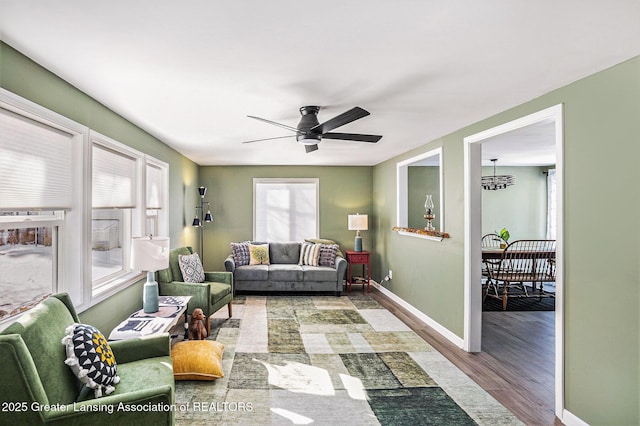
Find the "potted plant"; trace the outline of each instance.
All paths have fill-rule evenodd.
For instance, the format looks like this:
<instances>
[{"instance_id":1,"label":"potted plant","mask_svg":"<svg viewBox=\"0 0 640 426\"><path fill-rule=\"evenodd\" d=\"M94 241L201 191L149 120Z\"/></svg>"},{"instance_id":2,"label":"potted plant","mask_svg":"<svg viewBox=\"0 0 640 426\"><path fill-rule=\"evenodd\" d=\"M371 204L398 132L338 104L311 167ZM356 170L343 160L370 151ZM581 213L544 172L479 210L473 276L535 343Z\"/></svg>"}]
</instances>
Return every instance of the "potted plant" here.
<instances>
[{"instance_id":1,"label":"potted plant","mask_svg":"<svg viewBox=\"0 0 640 426\"><path fill-rule=\"evenodd\" d=\"M510 234L508 230L504 227L499 231L501 232L497 232L498 236L504 240L504 243L501 243L501 247L502 249L506 248L506 246L510 237Z\"/></svg>"}]
</instances>

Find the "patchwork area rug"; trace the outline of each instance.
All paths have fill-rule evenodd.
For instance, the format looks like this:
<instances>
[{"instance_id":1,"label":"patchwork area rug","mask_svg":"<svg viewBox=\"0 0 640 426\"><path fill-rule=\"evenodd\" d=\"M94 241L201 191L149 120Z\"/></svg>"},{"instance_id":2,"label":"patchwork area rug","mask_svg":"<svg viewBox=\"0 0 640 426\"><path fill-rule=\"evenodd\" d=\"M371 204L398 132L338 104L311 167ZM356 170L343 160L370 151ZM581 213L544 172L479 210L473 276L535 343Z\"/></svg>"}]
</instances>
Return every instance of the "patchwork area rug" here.
<instances>
[{"instance_id":1,"label":"patchwork area rug","mask_svg":"<svg viewBox=\"0 0 640 426\"><path fill-rule=\"evenodd\" d=\"M212 382L176 381L176 424L271 425L311 424L320 425L504 425L521 424L512 414L391 313L366 294L344 296L248 296L235 298L232 319L226 319L226 309L220 310L212 319L212 338L224 344L223 368L225 377Z\"/></svg>"}]
</instances>

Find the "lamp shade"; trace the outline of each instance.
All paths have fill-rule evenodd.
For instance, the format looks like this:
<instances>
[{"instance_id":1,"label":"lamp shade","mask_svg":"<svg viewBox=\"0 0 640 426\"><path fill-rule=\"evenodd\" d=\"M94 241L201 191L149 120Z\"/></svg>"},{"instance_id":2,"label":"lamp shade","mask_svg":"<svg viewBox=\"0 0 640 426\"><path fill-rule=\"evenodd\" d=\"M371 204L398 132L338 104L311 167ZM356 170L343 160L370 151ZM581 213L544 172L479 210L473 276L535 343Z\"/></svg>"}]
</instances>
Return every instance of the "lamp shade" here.
<instances>
[{"instance_id":1,"label":"lamp shade","mask_svg":"<svg viewBox=\"0 0 640 426\"><path fill-rule=\"evenodd\" d=\"M131 250L131 261L130 265L132 269L143 271L156 271L168 268L169 264L169 238L165 237L140 237L132 239Z\"/></svg>"},{"instance_id":2,"label":"lamp shade","mask_svg":"<svg viewBox=\"0 0 640 426\"><path fill-rule=\"evenodd\" d=\"M364 214L364 215L355 214L357 215L348 215L348 230L368 230L368 215Z\"/></svg>"}]
</instances>

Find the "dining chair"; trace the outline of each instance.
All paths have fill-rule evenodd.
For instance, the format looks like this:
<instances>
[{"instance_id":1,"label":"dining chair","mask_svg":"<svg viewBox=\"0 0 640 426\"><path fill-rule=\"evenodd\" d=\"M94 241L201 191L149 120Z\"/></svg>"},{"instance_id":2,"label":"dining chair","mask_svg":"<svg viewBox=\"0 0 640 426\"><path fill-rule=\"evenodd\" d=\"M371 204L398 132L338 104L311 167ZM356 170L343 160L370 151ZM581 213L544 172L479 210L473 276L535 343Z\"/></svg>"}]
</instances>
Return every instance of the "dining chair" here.
<instances>
[{"instance_id":1,"label":"dining chair","mask_svg":"<svg viewBox=\"0 0 640 426\"><path fill-rule=\"evenodd\" d=\"M553 297L554 295L544 291L544 282L555 282L555 266L556 240L517 240L507 246L498 262L494 263L487 263L487 270L488 276L486 296L502 299L503 310L506 310L508 298L512 297ZM531 290L528 289L527 283L530 283Z\"/></svg>"},{"instance_id":2,"label":"dining chair","mask_svg":"<svg viewBox=\"0 0 640 426\"><path fill-rule=\"evenodd\" d=\"M483 257L482 262L482 267L483 302L486 297L489 285L491 279L489 276L488 269L491 264L495 264L499 263L500 259L491 259ZM488 233L483 236L481 241L482 249L497 249L501 247L501 243L506 245L506 241L497 234L495 233Z\"/></svg>"}]
</instances>

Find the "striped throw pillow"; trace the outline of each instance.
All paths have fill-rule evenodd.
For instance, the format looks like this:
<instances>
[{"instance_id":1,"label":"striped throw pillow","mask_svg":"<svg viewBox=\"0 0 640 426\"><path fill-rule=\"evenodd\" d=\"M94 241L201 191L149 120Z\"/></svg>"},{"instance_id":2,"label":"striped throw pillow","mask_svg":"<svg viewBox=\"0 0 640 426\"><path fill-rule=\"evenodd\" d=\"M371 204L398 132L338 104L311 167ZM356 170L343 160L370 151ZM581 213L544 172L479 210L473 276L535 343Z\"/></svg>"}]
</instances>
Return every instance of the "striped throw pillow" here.
<instances>
[{"instance_id":1,"label":"striped throw pillow","mask_svg":"<svg viewBox=\"0 0 640 426\"><path fill-rule=\"evenodd\" d=\"M318 244L308 243L304 242L301 247L299 265L318 266L318 262L320 253L320 245Z\"/></svg>"}]
</instances>

